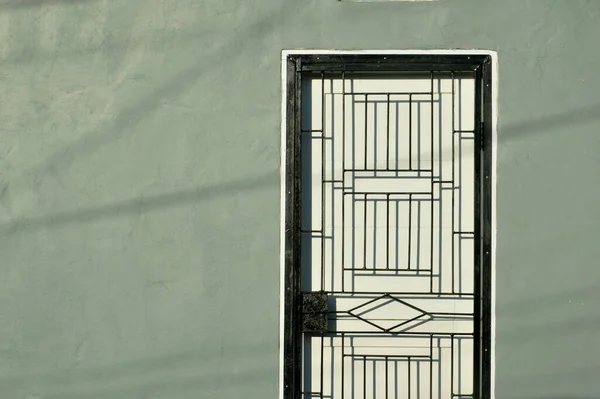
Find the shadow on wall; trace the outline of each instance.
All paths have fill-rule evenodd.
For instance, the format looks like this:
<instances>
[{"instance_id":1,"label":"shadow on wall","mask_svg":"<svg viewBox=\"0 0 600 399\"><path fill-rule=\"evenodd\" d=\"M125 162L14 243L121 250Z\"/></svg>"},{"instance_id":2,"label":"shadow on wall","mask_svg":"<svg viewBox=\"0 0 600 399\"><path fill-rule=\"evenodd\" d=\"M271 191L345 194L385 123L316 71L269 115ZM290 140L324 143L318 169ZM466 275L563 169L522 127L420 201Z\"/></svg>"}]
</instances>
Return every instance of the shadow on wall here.
<instances>
[{"instance_id":1,"label":"shadow on wall","mask_svg":"<svg viewBox=\"0 0 600 399\"><path fill-rule=\"evenodd\" d=\"M504 142L518 138L535 134L538 135L550 130L588 123L594 120L600 119L600 104L593 105L584 107L561 113L506 126L505 128L499 127L498 141Z\"/></svg>"},{"instance_id":2,"label":"shadow on wall","mask_svg":"<svg viewBox=\"0 0 600 399\"><path fill-rule=\"evenodd\" d=\"M272 22L281 10L274 7L270 12L255 21L227 41L223 40L211 50L207 50L199 58L198 62L170 78L149 93L144 100L124 109L101 129L95 129L82 134L62 149L55 152L32 167L29 173L35 175L50 175L59 176L62 169L67 168L74 160L83 158L112 142L125 136L132 131L131 127L135 126L146 116L153 113L165 103L171 101L184 95L194 87L201 80L210 82L214 73L219 70L214 68L215 62L226 60L231 64L235 58L243 57L269 35L267 31L274 28ZM246 40L238 40L242 36Z\"/></svg>"},{"instance_id":3,"label":"shadow on wall","mask_svg":"<svg viewBox=\"0 0 600 399\"><path fill-rule=\"evenodd\" d=\"M44 394L43 398L85 398L93 396L104 397L116 393L135 395L142 391L154 392L158 390L179 388L205 390L224 384L231 386L260 382L267 376L275 375L276 370L267 370L250 367L234 373L217 373L212 365L224 357L218 353L194 353L188 352L94 368L32 375L0 376L1 385L49 387L50 394ZM11 233L65 225L75 223L84 223L106 217L119 217L143 210L147 212L228 195L274 187L279 184L279 171L272 170L258 176L250 176L219 184L162 194L146 198L136 198L70 212L55 213L38 217L21 218L0 225L0 232ZM203 73L202 65L193 65L165 83L148 95L146 100L120 114L113 122L99 131L88 132L60 152L55 153L38 165L41 173L57 173L76 158L83 158L90 152L127 134L127 129L161 105L164 99L182 94L202 77L209 79L211 75ZM534 135L541 135L548 130L565 129L570 126L583 124L600 119L600 103L558 114L511 125L501 126L498 139L502 143ZM506 305L501 311L527 312L574 295L587 296L597 295L600 287L594 286L575 292L561 293L540 299ZM95 0L11 0L0 2L0 9L23 9L55 4L75 5ZM246 32L241 32L239 36L253 39L266 36L263 31L269 27L269 23L280 10L275 9L248 27ZM254 347L246 346L235 351L236 355L227 357L227 361L234 362L243 359L253 359L273 349L273 342ZM232 41L210 56L216 59L227 59L243 53L242 48L249 47L247 41ZM559 396L520 397L520 399L597 399L590 397ZM588 324L579 328L598 328L600 320L588 320ZM502 338L509 338L511 333L503 333ZM170 374L172 370L185 372ZM559 335L565 331L555 330ZM536 335L542 331L532 331Z\"/></svg>"},{"instance_id":4,"label":"shadow on wall","mask_svg":"<svg viewBox=\"0 0 600 399\"><path fill-rule=\"evenodd\" d=\"M78 5L84 3L89 3L98 0L5 0L0 2L0 10L13 10L34 8L36 7L54 5L62 4L69 5Z\"/></svg>"},{"instance_id":5,"label":"shadow on wall","mask_svg":"<svg viewBox=\"0 0 600 399\"><path fill-rule=\"evenodd\" d=\"M104 398L117 394L133 397L145 392L149 394L189 391L202 392L218 391L225 387L252 386L277 373L276 368L260 368L255 366L258 362L274 364L266 359L267 354L271 360L270 353L275 353L276 342L262 342L227 349L224 354L224 348L209 347L204 351L193 351L178 353L97 367L59 371L51 371L47 373L6 376L0 377L3 394L19 391L35 391L34 387L43 390L43 399L92 398ZM5 356L4 351L0 351L0 356ZM232 362L237 365L232 369Z\"/></svg>"},{"instance_id":6,"label":"shadow on wall","mask_svg":"<svg viewBox=\"0 0 600 399\"><path fill-rule=\"evenodd\" d=\"M258 43L250 43L262 40L278 25L272 23L281 11L282 4L251 23L237 35L205 55L199 64L195 64L171 78L147 95L145 100L125 109L101 129L86 132L62 149L55 152L32 168L28 174L42 178L54 177L60 182L60 174L74 161L85 157L106 145L125 136L146 115L156 111L164 102L183 95L200 79L210 81L212 67L215 60L231 59L242 55ZM0 233L12 233L48 227L56 227L72 223L84 223L103 217L112 217L145 211L150 211L226 195L277 186L279 182L279 171L273 170L258 176L250 176L221 184L162 194L151 197L136 198L99 206L86 208L70 212L62 212L41 216L20 218L0 224ZM600 118L600 103L566 112L504 127L500 125L498 141L502 143L536 134L542 134L549 129L555 129L585 123ZM23 8L62 3L72 5L95 0L0 0L0 8ZM297 13L300 6L296 5L296 9L290 10L290 14ZM248 40L237 40L241 36Z\"/></svg>"},{"instance_id":7,"label":"shadow on wall","mask_svg":"<svg viewBox=\"0 0 600 399\"><path fill-rule=\"evenodd\" d=\"M0 233L14 233L48 227L57 227L73 223L92 221L104 217L116 217L134 213L138 213L142 210L147 212L155 210L237 193L252 191L277 186L279 182L279 170L273 170L258 176L250 176L221 184L157 195L152 197L144 198L136 198L96 207L91 207L69 212L62 212L38 217L22 218L0 224ZM565 128L569 126L586 123L600 118L600 104L563 113L512 125L499 129L498 140L502 143L529 136L542 134L549 129ZM60 166L69 161L64 159L65 152L71 154L71 160L76 157L85 155L90 140L99 145L117 138L122 132L118 119L112 127L118 129L111 134L107 128L105 135L100 134L90 139L85 135L67 148L52 155L40 164L47 171L56 171L56 167ZM156 95L159 99L154 98L147 103L141 105L141 111L145 112L156 106L162 97L159 92L164 91L168 88L168 84L155 93L151 97ZM182 82L173 82L177 86L172 89L176 91L185 87L181 84L187 80L183 78ZM125 125L129 124L128 117L124 117L120 122Z\"/></svg>"},{"instance_id":8,"label":"shadow on wall","mask_svg":"<svg viewBox=\"0 0 600 399\"><path fill-rule=\"evenodd\" d=\"M251 177L216 185L167 193L145 198L137 198L113 203L96 207L91 207L73 211L56 213L44 216L27 218L20 218L12 222L0 224L0 233L16 233L29 230L35 230L40 228L55 227L81 222L88 222L107 217L118 217L143 212L151 212L157 210L223 196L251 191L277 185L279 181L279 174L276 170L255 178Z\"/></svg>"},{"instance_id":9,"label":"shadow on wall","mask_svg":"<svg viewBox=\"0 0 600 399\"><path fill-rule=\"evenodd\" d=\"M101 129L86 132L63 148L55 152L34 166L25 174L44 178L53 177L60 183L61 172L77 159L83 158L112 142L121 138L146 115L152 113L165 102L185 94L199 79L210 80L215 60L231 60L236 57L241 57L255 45L269 35L269 31L276 27L272 22L275 16L281 12L281 4L251 23L236 36L216 47L214 51L205 53L200 64L195 64L171 78L147 95L145 100L125 109ZM14 233L48 227L56 227L72 223L84 223L104 217L122 216L143 210L154 210L193 202L213 197L259 189L269 186L275 187L278 183L279 171L273 170L259 176L251 176L222 184L163 194L147 198L137 198L100 206L87 208L71 212L63 212L41 216L21 218L0 224L0 233ZM23 7L44 4L48 1L26 0L19 2L17 0L0 4L18 4L23 3ZM62 0L74 5L78 0ZM236 39L240 37L248 38L243 41Z\"/></svg>"}]
</instances>

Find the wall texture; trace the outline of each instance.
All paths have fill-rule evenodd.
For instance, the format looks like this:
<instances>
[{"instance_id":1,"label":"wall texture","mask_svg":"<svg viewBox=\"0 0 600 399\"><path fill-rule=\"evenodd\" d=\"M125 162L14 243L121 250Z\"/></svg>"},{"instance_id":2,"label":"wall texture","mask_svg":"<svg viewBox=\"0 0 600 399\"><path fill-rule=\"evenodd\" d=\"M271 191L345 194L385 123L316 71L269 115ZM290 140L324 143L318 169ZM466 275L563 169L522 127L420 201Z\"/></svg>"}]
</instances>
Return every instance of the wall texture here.
<instances>
[{"instance_id":1,"label":"wall texture","mask_svg":"<svg viewBox=\"0 0 600 399\"><path fill-rule=\"evenodd\" d=\"M476 48L498 50L500 79L498 154L497 349L497 399L596 398L600 392L600 309L600 244L600 97L600 1L486 1L446 0L422 3L349 3L332 0L178 0L1 0L0 13L0 397L9 399L76 398L87 399L276 398L278 379L279 262L280 54L283 48L383 49Z\"/></svg>"}]
</instances>

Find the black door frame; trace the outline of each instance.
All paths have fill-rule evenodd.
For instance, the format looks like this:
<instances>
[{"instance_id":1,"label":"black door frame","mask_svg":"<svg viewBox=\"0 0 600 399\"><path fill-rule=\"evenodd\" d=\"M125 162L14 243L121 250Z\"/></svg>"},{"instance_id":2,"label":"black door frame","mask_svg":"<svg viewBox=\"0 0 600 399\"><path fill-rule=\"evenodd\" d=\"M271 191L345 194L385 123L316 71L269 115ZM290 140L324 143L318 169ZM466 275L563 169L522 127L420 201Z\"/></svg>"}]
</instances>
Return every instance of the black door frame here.
<instances>
[{"instance_id":1,"label":"black door frame","mask_svg":"<svg viewBox=\"0 0 600 399\"><path fill-rule=\"evenodd\" d=\"M479 151L475 151L475 163L480 166L475 170L475 239L481 244L475 248L475 320L481 323L475 323L475 361L474 399L489 399L491 395L491 379L492 255L492 59L491 55L471 54L450 55L422 54L417 55L401 54L288 54L284 62L287 73L285 105L286 109L285 198L284 278L283 327L283 399L300 399L301 385L302 311L300 251L301 189L301 126L302 72L355 71L402 71L451 72L468 71L475 72L476 81L475 92L475 138L479 144Z\"/></svg>"}]
</instances>

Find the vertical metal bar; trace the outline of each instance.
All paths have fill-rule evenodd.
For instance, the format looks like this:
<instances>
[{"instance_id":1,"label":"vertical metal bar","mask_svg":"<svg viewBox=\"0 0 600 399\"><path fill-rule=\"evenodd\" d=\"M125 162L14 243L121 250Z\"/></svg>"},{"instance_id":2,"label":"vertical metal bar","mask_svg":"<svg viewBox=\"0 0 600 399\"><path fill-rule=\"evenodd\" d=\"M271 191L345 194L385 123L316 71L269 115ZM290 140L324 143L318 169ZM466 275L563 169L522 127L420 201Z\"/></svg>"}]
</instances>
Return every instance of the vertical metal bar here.
<instances>
[{"instance_id":1,"label":"vertical metal bar","mask_svg":"<svg viewBox=\"0 0 600 399\"><path fill-rule=\"evenodd\" d=\"M344 399L345 385L345 372L344 367L345 369L345 334L341 333L342 344L341 347L342 352L341 361L341 399Z\"/></svg>"},{"instance_id":2,"label":"vertical metal bar","mask_svg":"<svg viewBox=\"0 0 600 399\"><path fill-rule=\"evenodd\" d=\"M374 175L377 176L378 162L378 156L380 151L378 151L378 132L379 126L378 128L377 107L377 101L373 101L373 135L372 133L373 140L373 165Z\"/></svg>"},{"instance_id":3,"label":"vertical metal bar","mask_svg":"<svg viewBox=\"0 0 600 399\"><path fill-rule=\"evenodd\" d=\"M416 224L417 222L416 229L416 265L415 270L416 268L417 272L422 268L420 268L421 258L421 228L420 224L421 218L421 201L417 199L416 203L417 207Z\"/></svg>"},{"instance_id":4,"label":"vertical metal bar","mask_svg":"<svg viewBox=\"0 0 600 399\"><path fill-rule=\"evenodd\" d=\"M372 359L371 363L372 365L372 371L373 393L373 397L376 398L377 396L377 384L376 382L378 381L377 374L377 363L376 359Z\"/></svg>"},{"instance_id":5,"label":"vertical metal bar","mask_svg":"<svg viewBox=\"0 0 600 399\"><path fill-rule=\"evenodd\" d=\"M390 245L389 239L390 231L390 214L389 210L390 204L390 193L386 194L386 210L387 214L386 219L386 269L389 270L389 265Z\"/></svg>"},{"instance_id":6,"label":"vertical metal bar","mask_svg":"<svg viewBox=\"0 0 600 399\"><path fill-rule=\"evenodd\" d=\"M434 167L434 73L435 72L431 71L431 116L430 114L431 122L431 144L430 142L431 148L431 156L430 154L431 160L431 166L432 176L435 174L433 173ZM442 180L441 177L440 175L440 180Z\"/></svg>"},{"instance_id":7,"label":"vertical metal bar","mask_svg":"<svg viewBox=\"0 0 600 399\"><path fill-rule=\"evenodd\" d=\"M367 387L366 380L366 356L363 356L363 398L366 399L366 385Z\"/></svg>"},{"instance_id":8,"label":"vertical metal bar","mask_svg":"<svg viewBox=\"0 0 600 399\"><path fill-rule=\"evenodd\" d=\"M330 214L328 217L330 222L329 229L330 227L329 256L330 263L328 269L330 273L330 280L328 286L330 286L332 291L336 291L336 285L337 281L335 272L336 256L335 250L336 246L337 234L334 233L334 229L336 225L336 192L335 188L336 174L336 170L335 163L337 159L336 155L337 135L337 127L335 121L335 95L332 89L331 98L331 110L329 126L331 130L330 135L330 164L331 172L327 184L330 197ZM329 80L333 83L332 79Z\"/></svg>"},{"instance_id":9,"label":"vertical metal bar","mask_svg":"<svg viewBox=\"0 0 600 399\"><path fill-rule=\"evenodd\" d=\"M355 367L356 369L354 358L350 356L351 366L350 375L351 395L350 395L352 399L354 399L355 398L356 382L358 379L355 372ZM354 349L352 346L353 341L351 337L350 341L350 345L352 354L354 354Z\"/></svg>"},{"instance_id":10,"label":"vertical metal bar","mask_svg":"<svg viewBox=\"0 0 600 399\"><path fill-rule=\"evenodd\" d=\"M368 151L367 153L368 143L368 137L367 133L368 127L368 94L365 94L365 102L364 123L364 169L367 169L367 157Z\"/></svg>"},{"instance_id":11,"label":"vertical metal bar","mask_svg":"<svg viewBox=\"0 0 600 399\"><path fill-rule=\"evenodd\" d=\"M482 378L481 330L482 316L481 302L482 298L481 291L481 245L482 241L481 226L482 215L481 188L482 188L481 181L482 170L481 165L481 153L480 148L475 147L475 165L474 171L475 183L474 208L475 212L474 229L474 297L474 368L475 372L474 385L474 396L480 398L482 396L480 379ZM475 142L480 144L482 132L481 130L482 110L482 72L481 67L476 70L475 79Z\"/></svg>"},{"instance_id":12,"label":"vertical metal bar","mask_svg":"<svg viewBox=\"0 0 600 399\"><path fill-rule=\"evenodd\" d=\"M357 157L358 157L356 145L357 134L356 131L356 120L357 116L355 96L352 94L352 105L351 109L352 113L351 121L352 120L351 130L352 134L352 152L351 165L352 167L351 172L352 186L354 186L354 171L357 167ZM356 248L357 242L357 238L356 213L356 194L352 193L350 197L352 202L351 203L352 218L351 222L352 230L352 243L351 247L352 259L352 269L357 269L357 252ZM351 271L351 287L354 288L354 273ZM351 82L352 93L355 86Z\"/></svg>"},{"instance_id":13,"label":"vertical metal bar","mask_svg":"<svg viewBox=\"0 0 600 399\"><path fill-rule=\"evenodd\" d=\"M432 178L431 187L431 191L430 222L430 268L431 272L430 277L430 293L433 293L433 281L435 273L434 272L434 263L433 259L434 251L434 236L433 232L434 228L434 207L436 203L434 196L434 184ZM441 210L441 195L437 202L438 206L438 212L442 211ZM438 278L441 282L441 265L438 274Z\"/></svg>"},{"instance_id":14,"label":"vertical metal bar","mask_svg":"<svg viewBox=\"0 0 600 399\"><path fill-rule=\"evenodd\" d=\"M411 249L412 227L412 194L409 194L409 200L408 221L408 240L407 261L407 267L410 271L411 267Z\"/></svg>"},{"instance_id":15,"label":"vertical metal bar","mask_svg":"<svg viewBox=\"0 0 600 399\"><path fill-rule=\"evenodd\" d=\"M452 232L451 255L452 288L452 293L454 293L455 281L454 283L455 265L455 236L454 232L456 231L455 226L455 193L456 189L455 184L455 133L456 129L455 124L455 74L456 73L452 72L452 90L451 88L452 96L452 137L451 135L452 143L452 212Z\"/></svg>"},{"instance_id":16,"label":"vertical metal bar","mask_svg":"<svg viewBox=\"0 0 600 399\"><path fill-rule=\"evenodd\" d=\"M390 170L389 162L390 154L390 124L391 120L390 115L390 95L388 92L387 97L387 103L386 101L387 109L387 123L386 144L387 142L386 151L386 170Z\"/></svg>"},{"instance_id":17,"label":"vertical metal bar","mask_svg":"<svg viewBox=\"0 0 600 399\"><path fill-rule=\"evenodd\" d=\"M430 260L431 264L430 289L430 293L433 293L433 260L434 236L433 232L434 208L435 203L434 196L434 190L435 186L433 182L434 178L433 165L433 155L434 157L433 146L434 129L433 120L433 94L434 90L433 71L431 71L431 86L430 90L431 102L431 168L432 177L431 194L430 221ZM438 206L438 212L441 217L442 208L441 204L442 198L442 188L441 184L442 176L439 177L440 182L438 186L439 191ZM438 256L441 260L442 245L440 240L439 245ZM439 281L441 282L441 264L440 262L438 277ZM441 224L440 227L440 232L441 230Z\"/></svg>"},{"instance_id":18,"label":"vertical metal bar","mask_svg":"<svg viewBox=\"0 0 600 399\"><path fill-rule=\"evenodd\" d=\"M421 168L422 152L421 143L422 129L423 131L422 124L422 114L421 116L422 110L421 103L418 99L416 102L416 119L417 123L416 130L416 141L417 139L416 150L417 164L416 168L418 176L421 176Z\"/></svg>"},{"instance_id":19,"label":"vertical metal bar","mask_svg":"<svg viewBox=\"0 0 600 399\"><path fill-rule=\"evenodd\" d=\"M377 249L376 245L377 233L376 227L377 213L377 206L378 202L377 197L375 197L372 204L373 212L371 217L373 234L372 239L372 246L373 250L372 253L372 257L370 256L368 257L372 258L372 269L376 271L377 265Z\"/></svg>"},{"instance_id":20,"label":"vertical metal bar","mask_svg":"<svg viewBox=\"0 0 600 399\"><path fill-rule=\"evenodd\" d=\"M321 148L321 290L325 290L325 238L326 234L325 229L325 185L326 187L325 179L325 149L326 145L325 132L325 87L324 72L321 72L321 127L322 131Z\"/></svg>"},{"instance_id":21,"label":"vertical metal bar","mask_svg":"<svg viewBox=\"0 0 600 399\"><path fill-rule=\"evenodd\" d=\"M431 196L430 219L430 260L431 264L430 268L431 272L430 281L430 293L433 293L433 288L434 264L433 260L434 250L434 207L436 203L434 196L434 191L435 185L432 179L431 188ZM441 202L442 200L441 181L438 186L439 193L439 197L437 201L438 210L438 214L441 216L442 209ZM438 278L441 285L441 274L442 276L441 267L441 260L439 263ZM438 251L438 258L441 259L442 244L440 239ZM438 227L441 232L441 223ZM439 218L441 222L441 218L441 217Z\"/></svg>"},{"instance_id":22,"label":"vertical metal bar","mask_svg":"<svg viewBox=\"0 0 600 399\"><path fill-rule=\"evenodd\" d=\"M455 365L454 356L454 336L452 333L450 337L451 341L451 377L450 381L451 387L450 392L452 398L454 395L454 363Z\"/></svg>"},{"instance_id":23,"label":"vertical metal bar","mask_svg":"<svg viewBox=\"0 0 600 399\"><path fill-rule=\"evenodd\" d=\"M458 226L457 230L460 232L464 231L463 227L464 223L463 218L463 170L465 163L463 155L463 146L462 133L458 133L458 192L457 190L458 199L457 212ZM463 131L463 121L462 123L463 105L462 98L464 94L464 83L459 79L458 88L458 96L459 100L458 105L458 110L459 130ZM462 271L462 241L460 235L457 235L457 239L456 243L457 249L457 258L456 270L459 276ZM455 292L454 283L453 279L453 292ZM477 164L475 164L473 168L477 168ZM454 233L453 235L453 243L454 241ZM474 186L477 183L473 182ZM478 82L474 84L477 86ZM479 150L473 150L476 152ZM474 121L475 124L478 123Z\"/></svg>"},{"instance_id":24,"label":"vertical metal bar","mask_svg":"<svg viewBox=\"0 0 600 399\"><path fill-rule=\"evenodd\" d=\"M395 270L397 270L401 269L400 254L399 247L400 249L400 226L399 205L400 201L396 199L395 204L395 220L396 224L395 235L395 266L396 264Z\"/></svg>"},{"instance_id":25,"label":"vertical metal bar","mask_svg":"<svg viewBox=\"0 0 600 399\"><path fill-rule=\"evenodd\" d=\"M430 334L430 348L429 359L430 357L429 364L429 383L430 399L433 399L433 334Z\"/></svg>"},{"instance_id":26,"label":"vertical metal bar","mask_svg":"<svg viewBox=\"0 0 600 399\"><path fill-rule=\"evenodd\" d=\"M301 153L300 139L301 121L301 89L300 58L293 56L288 56L287 63L286 138L286 174L285 179L286 187L285 222L285 283L286 289L284 299L284 355L285 361L283 366L284 378L283 394L285 399L295 399L297 394L301 389L301 352L302 344L301 339L302 333L299 321L301 308L300 293L300 253L301 187L300 165Z\"/></svg>"},{"instance_id":27,"label":"vertical metal bar","mask_svg":"<svg viewBox=\"0 0 600 399\"><path fill-rule=\"evenodd\" d=\"M433 180L434 172L434 73L435 72L431 71L431 113L430 117L431 131L430 155L431 175ZM430 212L430 216L432 223L430 234L431 236L431 252L433 249L433 217L434 215L433 210L434 202L432 193L432 198ZM442 189L441 183L442 177L440 174L439 178L440 182L439 186L440 192L440 203L441 205ZM440 114L441 112L441 93L439 94L440 102ZM440 214L442 210L440 205ZM440 249L440 255L441 253L441 247ZM441 135L441 132L438 133Z\"/></svg>"},{"instance_id":28,"label":"vertical metal bar","mask_svg":"<svg viewBox=\"0 0 600 399\"><path fill-rule=\"evenodd\" d=\"M385 356L385 391L386 389L385 398L388 399L389 397L389 387L388 382L389 384L389 379L388 360L388 356Z\"/></svg>"},{"instance_id":29,"label":"vertical metal bar","mask_svg":"<svg viewBox=\"0 0 600 399\"><path fill-rule=\"evenodd\" d=\"M457 395L461 395L463 390L462 384L462 380L461 365L463 360L462 357L462 337L458 337L456 341L457 341L457 354L456 359L457 367L457 371L456 385Z\"/></svg>"},{"instance_id":30,"label":"vertical metal bar","mask_svg":"<svg viewBox=\"0 0 600 399\"><path fill-rule=\"evenodd\" d=\"M364 193L364 204L363 208L364 212L363 211L364 216L363 225L363 239L364 243L363 250L363 269L366 269L367 263L367 209L367 204L368 204L367 200L368 194Z\"/></svg>"},{"instance_id":31,"label":"vertical metal bar","mask_svg":"<svg viewBox=\"0 0 600 399\"><path fill-rule=\"evenodd\" d=\"M345 88L345 72L342 72L342 169L342 193L341 197L342 201L341 208L341 215L342 220L341 225L342 226L341 231L341 291L345 293L345 286L344 282L345 274L345 203L345 198L344 194L345 186L345 167L346 169L345 154L346 150L345 137L346 132L345 129L345 99L346 95Z\"/></svg>"},{"instance_id":32,"label":"vertical metal bar","mask_svg":"<svg viewBox=\"0 0 600 399\"><path fill-rule=\"evenodd\" d=\"M408 132L409 138L409 144L408 148L409 156L409 170L412 170L412 94L409 94L409 134Z\"/></svg>"},{"instance_id":33,"label":"vertical metal bar","mask_svg":"<svg viewBox=\"0 0 600 399\"><path fill-rule=\"evenodd\" d=\"M491 56L483 62L482 71L483 121L482 132L483 136L482 167L483 171L482 186L482 232L483 236L481 273L482 273L481 285L482 299L481 317L483 321L482 330L482 343L481 347L482 357L481 385L480 390L482 399L487 399L491 391L491 363L492 305L491 301L493 288L491 282L492 272L491 268L492 254L492 149L492 72Z\"/></svg>"},{"instance_id":34,"label":"vertical metal bar","mask_svg":"<svg viewBox=\"0 0 600 399\"><path fill-rule=\"evenodd\" d=\"M400 169L399 159L400 159L399 151L400 143L400 116L399 118L400 111L400 107L398 101L395 105L396 120L395 133L395 168L396 170L395 175L398 176L398 169Z\"/></svg>"},{"instance_id":35,"label":"vertical metal bar","mask_svg":"<svg viewBox=\"0 0 600 399\"><path fill-rule=\"evenodd\" d=\"M408 399L412 398L411 397L411 358L412 357L408 356L408 395Z\"/></svg>"},{"instance_id":36,"label":"vertical metal bar","mask_svg":"<svg viewBox=\"0 0 600 399\"><path fill-rule=\"evenodd\" d=\"M323 399L324 393L324 334L322 334L321 337L320 341L321 345L320 352L320 391L319 389L320 394L320 398Z\"/></svg>"},{"instance_id":37,"label":"vertical metal bar","mask_svg":"<svg viewBox=\"0 0 600 399\"><path fill-rule=\"evenodd\" d=\"M387 130L386 135L386 170L390 170L389 162L390 154L390 124L391 120L390 115L390 93L387 94L386 103L387 109L386 113L387 121L386 126ZM389 220L389 208L390 194L387 194L386 199L386 210L387 214L386 221L386 269L389 270L389 260L390 250L389 235L390 231Z\"/></svg>"},{"instance_id":38,"label":"vertical metal bar","mask_svg":"<svg viewBox=\"0 0 600 399\"><path fill-rule=\"evenodd\" d=\"M396 398L398 395L398 390L399 392L398 385L398 362L396 359L394 362L394 391Z\"/></svg>"}]
</instances>

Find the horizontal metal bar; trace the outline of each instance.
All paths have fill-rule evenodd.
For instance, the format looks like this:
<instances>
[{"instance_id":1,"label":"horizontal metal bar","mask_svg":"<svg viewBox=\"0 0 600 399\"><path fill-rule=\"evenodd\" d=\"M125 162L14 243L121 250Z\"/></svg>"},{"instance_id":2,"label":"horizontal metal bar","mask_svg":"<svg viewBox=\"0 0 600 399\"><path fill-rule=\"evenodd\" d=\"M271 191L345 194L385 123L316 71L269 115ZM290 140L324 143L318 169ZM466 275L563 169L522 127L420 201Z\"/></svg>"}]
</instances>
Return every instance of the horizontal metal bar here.
<instances>
[{"instance_id":1,"label":"horizontal metal bar","mask_svg":"<svg viewBox=\"0 0 600 399\"><path fill-rule=\"evenodd\" d=\"M358 72L384 71L397 72L403 71L410 72L472 72L476 71L479 65L467 64L447 64L443 65L432 63L415 64L393 63L375 63L371 64L365 63L352 63L346 64L334 63L328 64L324 63L316 64L301 65L302 72L321 71L343 71L347 73Z\"/></svg>"},{"instance_id":2,"label":"horizontal metal bar","mask_svg":"<svg viewBox=\"0 0 600 399\"><path fill-rule=\"evenodd\" d=\"M368 92L349 92L347 93L343 93L344 96L345 95L351 96L352 95L370 96L374 96L399 95L410 95L408 96L417 95L425 95L438 94L440 93L422 92ZM325 94L329 94L331 93L327 93Z\"/></svg>"},{"instance_id":3,"label":"horizontal metal bar","mask_svg":"<svg viewBox=\"0 0 600 399\"><path fill-rule=\"evenodd\" d=\"M302 59L302 64L341 62L350 63L401 63L405 64L424 63L433 63L437 65L451 64L463 64L478 65L490 60L491 56L483 54L300 54L298 55L289 55L292 57L297 57Z\"/></svg>"},{"instance_id":4,"label":"horizontal metal bar","mask_svg":"<svg viewBox=\"0 0 600 399\"><path fill-rule=\"evenodd\" d=\"M386 192L366 191L354 191L350 192L346 192L342 194L345 195L354 195L358 194L363 195L375 195L373 196L380 195L387 195L385 194L394 195L432 195L432 193L430 192L407 191L390 191Z\"/></svg>"},{"instance_id":5,"label":"horizontal metal bar","mask_svg":"<svg viewBox=\"0 0 600 399\"><path fill-rule=\"evenodd\" d=\"M379 169L369 168L362 168L358 169L343 169L343 173L358 172L400 172L398 173L405 172L421 173L428 172L433 172L433 170L431 169L399 169L383 168Z\"/></svg>"},{"instance_id":6,"label":"horizontal metal bar","mask_svg":"<svg viewBox=\"0 0 600 399\"><path fill-rule=\"evenodd\" d=\"M390 54L386 55L368 54L307 54L303 55L289 55L302 60L299 70L304 71L334 71L338 70L347 72L358 71L367 71L390 70L454 72L455 71L474 71L487 62L491 60L491 56L478 54L468 55L444 54Z\"/></svg>"},{"instance_id":7,"label":"horizontal metal bar","mask_svg":"<svg viewBox=\"0 0 600 399\"><path fill-rule=\"evenodd\" d=\"M348 296L363 295L377 295L381 297L385 295L392 295L401 297L406 296L418 296L418 295L430 297L441 296L451 296L455 297L470 296L474 296L474 293L457 293L443 292L439 293L435 292L434 293L426 292L387 292L383 293L380 291L376 292L372 291L359 291L361 292L354 291L350 292L346 291L324 291L328 294L335 295L344 295ZM305 292L311 292L310 290Z\"/></svg>"},{"instance_id":8,"label":"horizontal metal bar","mask_svg":"<svg viewBox=\"0 0 600 399\"><path fill-rule=\"evenodd\" d=\"M343 270L364 271L374 271L385 272L385 274L394 274L395 272L402 271L411 271L415 273L413 274L418 274L421 272L430 272L433 270L431 269L426 269L404 268L387 269L379 268L366 268L362 267L356 268L344 267Z\"/></svg>"},{"instance_id":9,"label":"horizontal metal bar","mask_svg":"<svg viewBox=\"0 0 600 399\"><path fill-rule=\"evenodd\" d=\"M369 354L365 355L359 354L344 354L343 357L357 357L364 358L362 357L371 358L381 358L393 360L396 359L416 359L414 360L423 359L430 360L432 359L428 356L420 355L422 356L416 355L412 356L406 355L381 355Z\"/></svg>"},{"instance_id":10,"label":"horizontal metal bar","mask_svg":"<svg viewBox=\"0 0 600 399\"><path fill-rule=\"evenodd\" d=\"M403 192L404 189L410 188L409 192L423 192L430 193L429 189L431 184L431 177L426 176L422 177L408 177L400 179L391 176L375 176L371 177L359 176L354 177L354 188L353 192L357 193L362 192L372 192L385 194L397 192Z\"/></svg>"},{"instance_id":11,"label":"horizontal metal bar","mask_svg":"<svg viewBox=\"0 0 600 399\"><path fill-rule=\"evenodd\" d=\"M471 313L467 313L449 312L430 312L429 315L434 316L472 316L475 314Z\"/></svg>"},{"instance_id":12,"label":"horizontal metal bar","mask_svg":"<svg viewBox=\"0 0 600 399\"><path fill-rule=\"evenodd\" d=\"M347 335L349 334L360 335L364 335L368 336L373 335L377 336L380 335L391 335L407 337L414 336L422 336L445 337L473 337L474 333L457 333L437 332L433 333L427 332L402 332L378 331L354 331L344 330L342 331L328 330L323 333L326 334L339 335L343 334Z\"/></svg>"}]
</instances>

